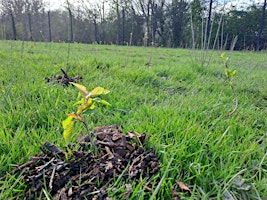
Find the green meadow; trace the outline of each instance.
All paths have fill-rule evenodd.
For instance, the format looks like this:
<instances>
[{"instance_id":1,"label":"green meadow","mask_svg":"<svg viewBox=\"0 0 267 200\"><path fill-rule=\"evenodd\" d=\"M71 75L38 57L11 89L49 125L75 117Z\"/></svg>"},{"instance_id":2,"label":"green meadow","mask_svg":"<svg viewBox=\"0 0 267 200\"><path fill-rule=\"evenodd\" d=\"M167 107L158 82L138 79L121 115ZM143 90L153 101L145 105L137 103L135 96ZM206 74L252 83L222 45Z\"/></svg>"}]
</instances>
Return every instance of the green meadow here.
<instances>
[{"instance_id":1,"label":"green meadow","mask_svg":"<svg viewBox=\"0 0 267 200\"><path fill-rule=\"evenodd\" d=\"M76 88L46 82L44 78L61 74L61 68L67 71L71 77L80 74L83 78L82 84L89 90L101 86L111 91L104 99L113 105L109 108L99 107L86 116L90 130L98 126L116 124L122 125L125 132L132 130L140 133L147 132L146 148L154 148L161 162L161 170L156 178L163 180L153 187L151 193L145 190L145 180L140 180L138 185L133 185L133 192L129 199L144 199L153 198L152 193L156 194L156 199L172 199L172 187L176 190L182 199L267 199L267 52L224 52L229 59L229 67L238 71L232 83L238 99L238 108L232 115L228 115L235 107L235 97L225 76L225 67L220 57L221 51L204 52L212 58L207 66L201 66L201 51L193 51L189 49L178 49L77 44L57 43L40 43L16 41L0 41L0 177L5 177L0 180L0 199L12 199L17 195L23 195L26 188L19 175L15 176L9 173L15 167L28 161L30 157L40 153L41 144L48 141L64 149L63 129L61 123L66 118L66 114L75 110L74 104L77 100L78 93ZM115 199L121 199L126 188L119 185L109 193ZM191 197L186 191L182 191L175 182L181 181L187 185L192 192ZM72 143L76 140L83 127L76 123Z\"/></svg>"}]
</instances>

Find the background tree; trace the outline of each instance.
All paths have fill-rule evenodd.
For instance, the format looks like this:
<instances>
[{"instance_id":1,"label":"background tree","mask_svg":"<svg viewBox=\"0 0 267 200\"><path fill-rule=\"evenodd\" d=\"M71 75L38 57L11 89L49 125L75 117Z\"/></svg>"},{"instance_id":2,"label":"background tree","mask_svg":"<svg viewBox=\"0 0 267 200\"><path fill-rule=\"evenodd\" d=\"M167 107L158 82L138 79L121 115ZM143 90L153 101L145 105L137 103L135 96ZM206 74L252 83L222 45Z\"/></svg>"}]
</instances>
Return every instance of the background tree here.
<instances>
[{"instance_id":1,"label":"background tree","mask_svg":"<svg viewBox=\"0 0 267 200\"><path fill-rule=\"evenodd\" d=\"M166 4L165 0L161 0L156 2L157 7L156 5L155 15L156 15L154 23L156 23L156 32L154 38L155 36L155 40L154 42L158 43L159 46L166 46L167 42L167 38L168 32L167 34L168 29L166 29Z\"/></svg>"},{"instance_id":2,"label":"background tree","mask_svg":"<svg viewBox=\"0 0 267 200\"><path fill-rule=\"evenodd\" d=\"M260 27L259 25L260 19L261 8L255 4L254 4L250 6L245 10L240 10L235 8L237 7L233 7L226 15L225 22L225 32L229 35L227 45L227 49L231 48L230 47L231 42L235 36L238 36L238 40L235 47L236 50L247 49L254 50L255 48L257 33Z\"/></svg>"},{"instance_id":3,"label":"background tree","mask_svg":"<svg viewBox=\"0 0 267 200\"><path fill-rule=\"evenodd\" d=\"M202 9L200 0L193 0L190 4L190 20L191 18L190 26L191 30L192 46L193 48L198 47L200 46L202 38L200 33L202 32Z\"/></svg>"},{"instance_id":4,"label":"background tree","mask_svg":"<svg viewBox=\"0 0 267 200\"><path fill-rule=\"evenodd\" d=\"M262 12L260 24L260 28L257 39L257 43L256 50L259 51L260 47L260 43L262 35L263 28L265 19L266 2L266 1L267 0L264 0L264 3L262 8Z\"/></svg>"},{"instance_id":5,"label":"background tree","mask_svg":"<svg viewBox=\"0 0 267 200\"><path fill-rule=\"evenodd\" d=\"M173 0L170 7L169 14L171 19L172 43L171 47L184 47L186 46L183 40L183 32L187 22L188 22L188 18L187 18L186 14L188 10L188 4L186 1L182 0Z\"/></svg>"}]
</instances>

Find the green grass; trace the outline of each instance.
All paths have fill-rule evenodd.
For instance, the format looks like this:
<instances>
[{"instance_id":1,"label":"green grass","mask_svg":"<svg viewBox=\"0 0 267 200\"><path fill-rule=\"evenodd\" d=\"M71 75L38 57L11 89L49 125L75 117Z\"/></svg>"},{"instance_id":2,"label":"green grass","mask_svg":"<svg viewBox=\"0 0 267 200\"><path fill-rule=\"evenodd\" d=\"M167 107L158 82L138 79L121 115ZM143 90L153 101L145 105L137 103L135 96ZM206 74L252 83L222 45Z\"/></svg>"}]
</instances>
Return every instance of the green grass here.
<instances>
[{"instance_id":1,"label":"green grass","mask_svg":"<svg viewBox=\"0 0 267 200\"><path fill-rule=\"evenodd\" d=\"M234 107L234 96L225 79L224 72L224 67L220 59L220 52L214 52L212 61L208 67L201 67L199 63L193 59L192 53L198 56L199 52L193 52L189 50L157 48L127 47L56 43L40 43L0 41L0 177L4 176L17 165L25 162L32 156L40 152L39 148L42 142L49 141L63 147L64 143L62 132L61 121L65 119L66 114L74 110L73 104L77 97L77 90L73 87L64 87L60 85L47 84L43 78L56 74L60 74L60 68L66 69L71 76L79 74L83 76L83 84L90 90L97 86L102 86L112 92L104 98L114 106L107 109L98 108L94 111L92 121L89 114L88 119L90 128L103 125L116 124L123 125L125 132L132 130L148 133L147 148L154 147L162 163L162 169L158 175L162 180L161 185L155 185L150 194L145 193L145 180L133 186L133 193L128 199L139 199L148 198L157 187L157 199L171 199L171 187L177 188L181 197L193 199L221 199L225 198L240 199L267 199L267 67L266 52L255 53L249 52L225 52L230 58L230 68L237 70L237 76L233 84L239 100L238 110L231 116L227 115ZM25 187L20 178L8 174L6 180L0 183L0 199L10 199L18 194L23 195ZM112 197L122 198L125 189L119 182L114 190L109 190ZM174 182L180 180L188 185L193 192L190 198L186 192L182 192ZM76 126L74 140L83 127ZM153 62L151 66L144 65L149 61ZM242 182L246 185L238 185ZM247 191L245 186L250 187Z\"/></svg>"}]
</instances>

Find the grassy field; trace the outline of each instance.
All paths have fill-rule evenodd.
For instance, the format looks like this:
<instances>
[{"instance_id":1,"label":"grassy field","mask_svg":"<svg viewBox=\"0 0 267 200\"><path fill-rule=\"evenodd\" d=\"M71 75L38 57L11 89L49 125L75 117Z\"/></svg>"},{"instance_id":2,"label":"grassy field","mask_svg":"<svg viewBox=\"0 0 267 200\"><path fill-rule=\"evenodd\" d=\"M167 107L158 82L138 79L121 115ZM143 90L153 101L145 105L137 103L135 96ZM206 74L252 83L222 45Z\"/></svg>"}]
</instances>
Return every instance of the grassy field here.
<instances>
[{"instance_id":1,"label":"grassy field","mask_svg":"<svg viewBox=\"0 0 267 200\"><path fill-rule=\"evenodd\" d=\"M90 128L103 125L118 124L123 126L125 131L134 130L141 133L145 131L148 135L147 148L154 147L162 163L162 169L158 176L164 178L157 195L157 199L172 199L171 188L177 188L180 197L187 199L267 199L267 57L266 52L225 52L230 57L229 64L230 68L237 70L237 77L232 81L238 97L238 109L233 115L229 116L235 105L233 94L225 77L225 68L220 58L221 52L213 52L211 62L208 67L200 67L200 52L180 49L105 46L78 44L52 43L39 43L0 41L0 177L7 175L7 180L0 182L0 199L11 199L17 194L24 192L25 186L18 178L8 174L14 167L27 161L32 156L40 152L39 148L42 142L49 141L62 147L64 146L61 123L66 118L66 114L74 110L73 104L77 99L77 90L73 87L65 87L55 84L47 84L44 78L61 73L60 68L66 69L71 77L80 74L83 78L83 84L90 90L97 86L102 86L112 92L104 98L113 105L107 109L97 108L88 119ZM149 197L152 193L146 194L143 184L133 187L132 199L140 199ZM191 196L179 189L176 184L177 179L188 185L192 192ZM110 194L115 199L121 198L117 190ZM83 129L78 125L73 140ZM149 60L151 65L145 65Z\"/></svg>"}]
</instances>

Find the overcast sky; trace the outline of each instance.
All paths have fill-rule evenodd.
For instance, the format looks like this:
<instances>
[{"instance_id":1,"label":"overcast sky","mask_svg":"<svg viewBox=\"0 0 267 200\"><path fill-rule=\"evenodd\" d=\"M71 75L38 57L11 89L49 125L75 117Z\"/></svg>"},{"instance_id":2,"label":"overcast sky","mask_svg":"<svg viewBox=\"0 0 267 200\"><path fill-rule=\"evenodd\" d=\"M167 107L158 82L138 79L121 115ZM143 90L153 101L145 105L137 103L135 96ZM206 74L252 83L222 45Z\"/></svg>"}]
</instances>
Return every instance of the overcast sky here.
<instances>
[{"instance_id":1,"label":"overcast sky","mask_svg":"<svg viewBox=\"0 0 267 200\"><path fill-rule=\"evenodd\" d=\"M66 0L44 0L44 3L45 1L48 8L48 9L52 9L50 10L61 8L65 6L66 4ZM104 0L82 0L85 2L89 2L93 4L95 2L101 2ZM78 4L79 1L80 3L80 0L70 0L68 1L72 4Z\"/></svg>"},{"instance_id":2,"label":"overcast sky","mask_svg":"<svg viewBox=\"0 0 267 200\"><path fill-rule=\"evenodd\" d=\"M47 6L45 6L49 8L47 9L53 9L51 10L55 9L60 8L64 1L65 0L44 0L44 3L45 1Z\"/></svg>"}]
</instances>

